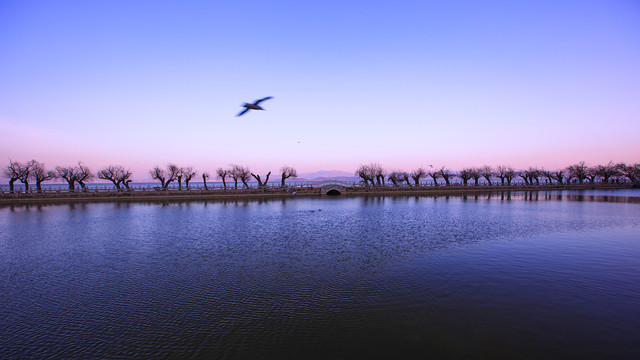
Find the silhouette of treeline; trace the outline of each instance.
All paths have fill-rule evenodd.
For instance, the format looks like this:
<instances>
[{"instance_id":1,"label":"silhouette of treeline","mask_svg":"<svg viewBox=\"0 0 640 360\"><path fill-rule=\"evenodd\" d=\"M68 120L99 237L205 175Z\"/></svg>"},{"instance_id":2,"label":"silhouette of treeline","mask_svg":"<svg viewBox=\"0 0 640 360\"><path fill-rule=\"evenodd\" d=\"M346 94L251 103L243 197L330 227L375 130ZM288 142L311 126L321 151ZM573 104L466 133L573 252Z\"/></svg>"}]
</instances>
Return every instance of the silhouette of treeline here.
<instances>
[{"instance_id":1,"label":"silhouette of treeline","mask_svg":"<svg viewBox=\"0 0 640 360\"><path fill-rule=\"evenodd\" d=\"M46 181L59 178L67 182L69 191L74 191L77 183L85 192L87 188L86 183L96 178L111 181L117 190L126 191L130 190L132 171L120 165L109 165L100 169L95 173L83 163L79 162L74 166L56 166L54 170L47 169L43 163L33 160L26 162L21 162L9 160L9 164L2 173L9 179L9 191L14 193L14 183L19 180L24 186L25 192L29 192L30 183L35 183L38 194L42 191L42 184ZM154 167L149 173L152 178L160 182L160 189L166 190L172 182L178 183L178 189L182 189L183 180L186 188L189 189L189 182L199 173L190 166L182 167L170 163L166 168ZM227 188L227 179L233 179L236 190L240 180L245 188L249 188L248 181L253 177L258 182L258 186L263 187L267 185L271 172L267 173L264 180L258 175L253 173L246 167L238 165L232 165L228 168L217 168L216 173L217 178L221 180L225 189ZM281 176L281 187L285 187L286 179L298 177L296 168L284 165L280 170ZM209 173L203 171L201 174L205 189L208 189L207 181L210 177Z\"/></svg>"},{"instance_id":2,"label":"silhouette of treeline","mask_svg":"<svg viewBox=\"0 0 640 360\"><path fill-rule=\"evenodd\" d=\"M465 186L469 184L479 185L482 180L492 186L499 180L501 185L511 185L514 179L521 179L528 185L550 184L593 183L597 182L608 183L613 180L627 179L634 184L640 184L640 163L630 164L609 162L605 165L587 166L583 161L558 170L548 170L531 167L525 170L517 170L507 165L493 167L486 165L481 167L465 168L457 172L445 168L435 169L431 165L429 170L420 167L410 172L398 170L387 170L376 163L362 165L354 172L365 186L385 186L390 182L393 186L409 185L419 185L422 179L432 179L434 185L450 185L455 178L459 178ZM80 161L74 166L56 166L54 170L48 170L43 163L34 160L23 162L9 160L9 164L4 170L4 175L9 178L9 191L14 192L14 182L20 181L28 193L30 183L35 183L37 192L42 192L42 184L46 181L59 178L67 182L69 191L74 191L77 183L85 192L87 182L96 178L111 181L117 190L126 191L130 190L132 172L120 165L109 165L100 169L95 173ZM189 188L189 184L198 173L192 166L180 167L174 164L170 164L165 168L157 166L148 172L152 178L160 182L159 189L166 190L171 183L177 183L178 189ZM228 181L233 181L233 187L237 189L240 181L244 188L249 188L248 182L253 177L257 182L259 187L266 187L272 172L266 173L264 180L260 175L252 173L248 167L231 164L229 168L218 168L215 174L226 190ZM280 186L285 188L285 180L298 177L295 167L283 166L280 170ZM201 172L205 190L210 176L209 172Z\"/></svg>"},{"instance_id":3,"label":"silhouette of treeline","mask_svg":"<svg viewBox=\"0 0 640 360\"><path fill-rule=\"evenodd\" d=\"M517 170L510 166L504 165L493 167L486 165L479 167L473 167L465 168L457 172L452 171L443 167L439 169L434 168L430 165L430 170L420 167L410 172L398 170L388 170L376 163L361 165L355 173L363 184L373 186L386 186L385 180L395 186L406 185L419 185L421 179L432 179L434 185L439 185L439 180L446 185L451 185L452 180L459 178L466 187L472 180L474 185L479 185L482 179L491 186L499 180L501 185L511 185L514 179L522 179L528 185L553 184L571 184L572 182L582 184L586 182L593 183L597 182L608 183L614 179L626 178L634 184L640 184L640 162L630 165L623 163L616 164L611 162L605 165L587 166L585 162L580 162L558 170L548 170L531 167L525 170Z\"/></svg>"}]
</instances>

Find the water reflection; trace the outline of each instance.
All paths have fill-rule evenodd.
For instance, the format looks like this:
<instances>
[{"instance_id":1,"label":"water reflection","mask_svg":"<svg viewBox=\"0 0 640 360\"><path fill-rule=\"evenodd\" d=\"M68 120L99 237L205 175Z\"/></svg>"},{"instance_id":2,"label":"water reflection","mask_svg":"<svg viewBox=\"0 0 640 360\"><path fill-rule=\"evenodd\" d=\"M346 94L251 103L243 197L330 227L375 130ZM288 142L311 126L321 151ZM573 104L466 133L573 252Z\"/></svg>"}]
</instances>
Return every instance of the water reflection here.
<instances>
[{"instance_id":1,"label":"water reflection","mask_svg":"<svg viewBox=\"0 0 640 360\"><path fill-rule=\"evenodd\" d=\"M532 357L584 357L589 354L628 355L640 327L637 238L640 230L640 208L633 194L613 195L598 193L550 192L497 192L486 194L424 196L316 198L129 203L125 202L10 207L0 209L0 273L2 277L0 339L0 358L113 358L122 357L167 358L198 357L241 358L257 354L278 358L392 357L410 350L419 351L420 358L439 357L516 357L522 354L523 338Z\"/></svg>"}]
</instances>

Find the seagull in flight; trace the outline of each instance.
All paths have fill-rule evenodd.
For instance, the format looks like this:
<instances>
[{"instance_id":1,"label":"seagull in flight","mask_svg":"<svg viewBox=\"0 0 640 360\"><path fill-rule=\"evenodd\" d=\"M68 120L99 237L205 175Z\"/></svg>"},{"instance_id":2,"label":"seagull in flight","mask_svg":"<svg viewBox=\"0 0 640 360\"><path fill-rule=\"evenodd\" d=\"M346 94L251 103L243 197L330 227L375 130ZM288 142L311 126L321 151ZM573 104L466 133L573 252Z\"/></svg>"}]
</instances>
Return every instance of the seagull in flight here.
<instances>
[{"instance_id":1,"label":"seagull in flight","mask_svg":"<svg viewBox=\"0 0 640 360\"><path fill-rule=\"evenodd\" d=\"M255 101L253 104L245 103L241 106L245 107L245 109L236 115L238 117L243 115L249 111L250 110L264 110L259 104L264 101L273 98L270 96L263 98Z\"/></svg>"}]
</instances>

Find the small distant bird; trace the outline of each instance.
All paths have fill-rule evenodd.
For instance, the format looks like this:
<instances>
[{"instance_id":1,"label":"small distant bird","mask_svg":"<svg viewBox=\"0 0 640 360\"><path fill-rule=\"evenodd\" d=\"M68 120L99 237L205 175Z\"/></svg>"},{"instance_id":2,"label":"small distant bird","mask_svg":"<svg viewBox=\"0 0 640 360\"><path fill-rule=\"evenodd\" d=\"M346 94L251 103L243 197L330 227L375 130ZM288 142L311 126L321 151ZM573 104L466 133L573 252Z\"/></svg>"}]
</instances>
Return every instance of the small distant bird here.
<instances>
[{"instance_id":1,"label":"small distant bird","mask_svg":"<svg viewBox=\"0 0 640 360\"><path fill-rule=\"evenodd\" d=\"M242 106L246 108L235 116L242 116L242 115L246 113L250 110L264 110L259 104L263 101L270 99L273 97L269 96L255 101L253 104L245 103Z\"/></svg>"}]
</instances>

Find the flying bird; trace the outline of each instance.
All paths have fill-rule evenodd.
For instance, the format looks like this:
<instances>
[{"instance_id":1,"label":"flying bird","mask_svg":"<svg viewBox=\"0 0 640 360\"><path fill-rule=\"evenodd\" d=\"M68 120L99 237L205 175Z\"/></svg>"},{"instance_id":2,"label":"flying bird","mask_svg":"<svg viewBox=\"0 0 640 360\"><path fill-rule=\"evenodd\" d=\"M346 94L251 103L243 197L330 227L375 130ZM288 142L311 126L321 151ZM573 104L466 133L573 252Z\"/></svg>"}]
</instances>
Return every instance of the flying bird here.
<instances>
[{"instance_id":1,"label":"flying bird","mask_svg":"<svg viewBox=\"0 0 640 360\"><path fill-rule=\"evenodd\" d=\"M255 101L253 104L245 103L242 106L246 108L235 116L240 116L244 115L246 113L250 110L264 110L259 104L264 101L273 98L270 96L263 98Z\"/></svg>"}]
</instances>

